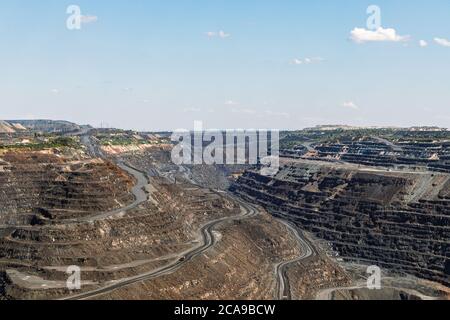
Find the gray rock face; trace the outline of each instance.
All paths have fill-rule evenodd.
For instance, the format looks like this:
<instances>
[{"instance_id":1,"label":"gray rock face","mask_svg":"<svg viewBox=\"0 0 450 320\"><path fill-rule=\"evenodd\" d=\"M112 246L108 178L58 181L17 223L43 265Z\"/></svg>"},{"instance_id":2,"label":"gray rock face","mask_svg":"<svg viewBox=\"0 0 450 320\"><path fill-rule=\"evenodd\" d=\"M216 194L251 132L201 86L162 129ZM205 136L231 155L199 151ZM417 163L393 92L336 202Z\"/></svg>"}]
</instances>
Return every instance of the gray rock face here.
<instances>
[{"instance_id":1,"label":"gray rock face","mask_svg":"<svg viewBox=\"0 0 450 320\"><path fill-rule=\"evenodd\" d=\"M425 172L420 173L378 170L352 165L336 164L301 161L293 161L283 166L275 178L261 177L257 171L247 171L232 187L233 191L253 199L268 209L271 213L291 220L301 227L330 242L343 258L374 264L400 272L404 272L450 285L450 182L448 174Z\"/></svg>"},{"instance_id":2,"label":"gray rock face","mask_svg":"<svg viewBox=\"0 0 450 320\"><path fill-rule=\"evenodd\" d=\"M9 123L19 124L27 129L32 131L36 131L48 133L63 132L72 132L80 130L80 126L74 123L66 121L42 120L10 120L6 121Z\"/></svg>"},{"instance_id":3,"label":"gray rock face","mask_svg":"<svg viewBox=\"0 0 450 320\"><path fill-rule=\"evenodd\" d=\"M0 133L14 133L15 131L13 125L5 121L1 120L0 121Z\"/></svg>"}]
</instances>

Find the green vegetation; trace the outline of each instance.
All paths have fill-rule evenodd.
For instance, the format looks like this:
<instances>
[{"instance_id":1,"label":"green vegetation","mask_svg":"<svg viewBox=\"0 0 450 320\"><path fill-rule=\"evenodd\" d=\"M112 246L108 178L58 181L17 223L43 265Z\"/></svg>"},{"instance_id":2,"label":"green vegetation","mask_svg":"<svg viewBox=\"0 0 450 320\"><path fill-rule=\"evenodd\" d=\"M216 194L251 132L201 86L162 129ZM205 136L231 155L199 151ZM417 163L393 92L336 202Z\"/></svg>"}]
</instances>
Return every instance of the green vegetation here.
<instances>
[{"instance_id":1,"label":"green vegetation","mask_svg":"<svg viewBox=\"0 0 450 320\"><path fill-rule=\"evenodd\" d=\"M112 136L110 137L103 137L98 140L100 140L100 144L104 146L117 146L122 145L120 146L132 145L145 144L148 142L145 140L141 139L137 139L133 137L127 136Z\"/></svg>"},{"instance_id":2,"label":"green vegetation","mask_svg":"<svg viewBox=\"0 0 450 320\"><path fill-rule=\"evenodd\" d=\"M30 150L34 151L46 149L59 148L74 148L76 149L81 148L81 144L79 142L77 138L71 137L52 137L45 141L40 141L36 139L30 139L33 140L29 143L20 143L8 145L0 145L0 150L13 150L17 149L24 150Z\"/></svg>"},{"instance_id":3,"label":"green vegetation","mask_svg":"<svg viewBox=\"0 0 450 320\"><path fill-rule=\"evenodd\" d=\"M149 141L143 138L139 138L139 136L133 132L125 131L115 131L117 132L105 133L98 133L94 136L99 140L99 144L103 146L125 146L134 145L147 144Z\"/></svg>"}]
</instances>

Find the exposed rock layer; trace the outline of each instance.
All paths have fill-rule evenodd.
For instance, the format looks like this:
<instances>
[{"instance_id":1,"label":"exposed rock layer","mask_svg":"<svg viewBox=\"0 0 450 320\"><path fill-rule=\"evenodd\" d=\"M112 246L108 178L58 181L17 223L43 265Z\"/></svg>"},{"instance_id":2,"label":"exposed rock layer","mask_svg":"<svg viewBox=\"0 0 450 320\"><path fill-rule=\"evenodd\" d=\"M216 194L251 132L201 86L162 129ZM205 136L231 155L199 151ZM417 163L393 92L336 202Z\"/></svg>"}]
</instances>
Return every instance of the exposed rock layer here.
<instances>
[{"instance_id":1,"label":"exposed rock layer","mask_svg":"<svg viewBox=\"0 0 450 320\"><path fill-rule=\"evenodd\" d=\"M264 177L255 171L247 171L232 188L236 192L252 197L274 214L287 216L294 220L299 226L332 243L334 247L343 257L372 263L398 271L412 274L449 285L450 229L450 216L449 179L448 175L428 172L393 172L357 166L305 160L291 161L286 160L281 170L274 178Z\"/></svg>"}]
</instances>

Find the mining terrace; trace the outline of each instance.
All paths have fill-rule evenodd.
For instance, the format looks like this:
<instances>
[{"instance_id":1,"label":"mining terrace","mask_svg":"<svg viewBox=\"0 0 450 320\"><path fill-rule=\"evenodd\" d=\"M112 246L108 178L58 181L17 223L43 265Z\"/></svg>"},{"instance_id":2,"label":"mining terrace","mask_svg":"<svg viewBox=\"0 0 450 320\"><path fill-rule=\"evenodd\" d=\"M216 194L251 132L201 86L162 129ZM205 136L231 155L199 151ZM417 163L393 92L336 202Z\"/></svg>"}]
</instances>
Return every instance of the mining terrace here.
<instances>
[{"instance_id":1,"label":"mining terrace","mask_svg":"<svg viewBox=\"0 0 450 320\"><path fill-rule=\"evenodd\" d=\"M69 126L70 130L43 135L25 131L0 133L0 299L446 299L450 292L450 213L449 138L446 132L377 131L373 132L335 132L303 131L283 133L281 168L275 177L260 176L257 166L176 166L170 162L171 142L166 136L155 133L138 133L111 129L99 130ZM375 264L383 269L383 290L372 291L365 288L365 267ZM81 271L81 289L69 289L66 283L68 266L78 266Z\"/></svg>"}]
</instances>

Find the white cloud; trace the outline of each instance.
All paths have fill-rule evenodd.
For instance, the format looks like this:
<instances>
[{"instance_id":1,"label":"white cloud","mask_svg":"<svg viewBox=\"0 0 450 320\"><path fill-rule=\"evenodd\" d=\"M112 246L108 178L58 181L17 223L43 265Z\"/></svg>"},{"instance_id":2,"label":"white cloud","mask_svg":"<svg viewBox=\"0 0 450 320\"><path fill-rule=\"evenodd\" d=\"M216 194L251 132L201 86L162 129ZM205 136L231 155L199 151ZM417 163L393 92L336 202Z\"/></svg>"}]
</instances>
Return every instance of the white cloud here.
<instances>
[{"instance_id":1,"label":"white cloud","mask_svg":"<svg viewBox=\"0 0 450 320\"><path fill-rule=\"evenodd\" d=\"M211 38L215 38L218 37L222 39L225 39L231 37L231 34L225 32L221 30L222 31L217 32L213 31L209 31L205 33L207 37Z\"/></svg>"},{"instance_id":2,"label":"white cloud","mask_svg":"<svg viewBox=\"0 0 450 320\"><path fill-rule=\"evenodd\" d=\"M53 89L52 88L51 93L57 95L60 93L60 90L58 89Z\"/></svg>"},{"instance_id":3,"label":"white cloud","mask_svg":"<svg viewBox=\"0 0 450 320\"><path fill-rule=\"evenodd\" d=\"M401 36L397 34L396 30L392 28L387 28L385 29L381 27L374 31L369 30L362 28L354 28L351 32L350 39L357 43L374 42L381 42L385 41L390 42L396 42L407 41L409 38L409 36Z\"/></svg>"},{"instance_id":4,"label":"white cloud","mask_svg":"<svg viewBox=\"0 0 450 320\"><path fill-rule=\"evenodd\" d=\"M308 57L303 59L299 58L296 58L291 61L291 64L296 65L311 64L315 63L319 63L323 61L324 59L320 57L317 57L309 58Z\"/></svg>"},{"instance_id":5,"label":"white cloud","mask_svg":"<svg viewBox=\"0 0 450 320\"><path fill-rule=\"evenodd\" d=\"M231 35L226 33L223 31L219 31L219 37L222 38L227 38L231 36Z\"/></svg>"},{"instance_id":6,"label":"white cloud","mask_svg":"<svg viewBox=\"0 0 450 320\"><path fill-rule=\"evenodd\" d=\"M94 23L98 21L98 17L97 16L85 15L87 16L83 15L82 14L80 22L85 24Z\"/></svg>"},{"instance_id":7,"label":"white cloud","mask_svg":"<svg viewBox=\"0 0 450 320\"><path fill-rule=\"evenodd\" d=\"M428 43L424 40L420 40L419 42L419 46L422 47L427 47L428 45Z\"/></svg>"},{"instance_id":8,"label":"white cloud","mask_svg":"<svg viewBox=\"0 0 450 320\"><path fill-rule=\"evenodd\" d=\"M434 38L434 41L439 45L446 47L450 47L450 41L446 39L442 38Z\"/></svg>"},{"instance_id":9,"label":"white cloud","mask_svg":"<svg viewBox=\"0 0 450 320\"><path fill-rule=\"evenodd\" d=\"M344 102L341 106L345 108L356 110L359 110L360 109L359 106L352 101L346 101L348 102Z\"/></svg>"},{"instance_id":10,"label":"white cloud","mask_svg":"<svg viewBox=\"0 0 450 320\"><path fill-rule=\"evenodd\" d=\"M232 100L229 100L224 103L224 104L228 106L235 106L239 104L239 103L236 102Z\"/></svg>"}]
</instances>

